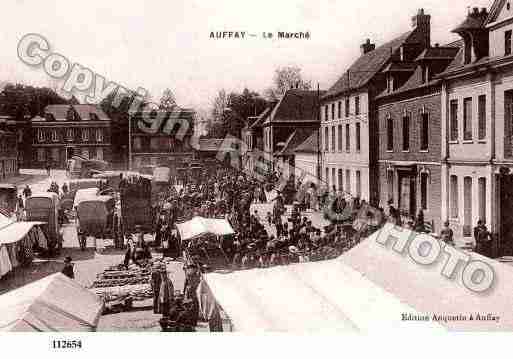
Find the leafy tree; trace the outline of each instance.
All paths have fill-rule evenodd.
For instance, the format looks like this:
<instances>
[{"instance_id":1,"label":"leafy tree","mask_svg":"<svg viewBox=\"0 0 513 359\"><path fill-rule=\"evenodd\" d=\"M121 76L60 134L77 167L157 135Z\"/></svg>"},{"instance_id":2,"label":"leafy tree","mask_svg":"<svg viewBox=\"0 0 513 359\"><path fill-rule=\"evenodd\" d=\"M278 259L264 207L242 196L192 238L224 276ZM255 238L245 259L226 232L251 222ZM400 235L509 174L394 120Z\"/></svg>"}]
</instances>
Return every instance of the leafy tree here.
<instances>
[{"instance_id":1,"label":"leafy tree","mask_svg":"<svg viewBox=\"0 0 513 359\"><path fill-rule=\"evenodd\" d=\"M177 106L176 101L174 95L170 88L166 88L168 89L165 89L160 100L159 106L159 110L160 109L170 110Z\"/></svg>"}]
</instances>

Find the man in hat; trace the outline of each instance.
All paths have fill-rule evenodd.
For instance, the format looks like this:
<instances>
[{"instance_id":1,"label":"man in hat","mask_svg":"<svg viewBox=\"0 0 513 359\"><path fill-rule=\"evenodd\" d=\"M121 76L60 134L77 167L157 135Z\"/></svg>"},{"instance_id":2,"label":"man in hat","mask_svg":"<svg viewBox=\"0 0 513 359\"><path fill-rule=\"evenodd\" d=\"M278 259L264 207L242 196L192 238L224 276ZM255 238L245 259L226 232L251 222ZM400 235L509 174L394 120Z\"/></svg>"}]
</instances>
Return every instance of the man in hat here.
<instances>
[{"instance_id":1,"label":"man in hat","mask_svg":"<svg viewBox=\"0 0 513 359\"><path fill-rule=\"evenodd\" d=\"M61 272L63 274L72 279L74 279L75 275L74 274L74 265L72 262L72 258L69 256L67 256L64 260L64 266Z\"/></svg>"}]
</instances>

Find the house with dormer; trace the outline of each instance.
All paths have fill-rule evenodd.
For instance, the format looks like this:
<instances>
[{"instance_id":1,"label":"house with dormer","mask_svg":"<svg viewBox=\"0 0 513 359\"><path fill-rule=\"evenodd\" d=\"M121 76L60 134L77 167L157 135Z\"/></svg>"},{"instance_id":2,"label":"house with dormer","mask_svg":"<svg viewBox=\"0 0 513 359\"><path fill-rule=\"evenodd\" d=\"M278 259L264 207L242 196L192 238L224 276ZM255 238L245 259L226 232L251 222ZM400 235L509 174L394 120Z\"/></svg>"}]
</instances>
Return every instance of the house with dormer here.
<instances>
[{"instance_id":1,"label":"house with dormer","mask_svg":"<svg viewBox=\"0 0 513 359\"><path fill-rule=\"evenodd\" d=\"M413 16L411 30L378 47L368 39L361 47L361 56L343 73L322 98L320 115L321 119L321 130L320 143L322 154L321 158L322 180L329 186L369 201L374 204L379 203L379 176L377 164L378 144L379 138L376 102L375 98L388 88L398 89L411 75L415 68L414 60L426 49L430 47L430 16L421 9Z\"/></svg>"},{"instance_id":2,"label":"house with dormer","mask_svg":"<svg viewBox=\"0 0 513 359\"><path fill-rule=\"evenodd\" d=\"M48 105L44 110L43 116L37 116L31 119L30 129L32 141L32 157L31 166L36 167L44 167L48 164L55 168L66 168L67 161L76 155L91 159L110 161L111 155L111 120L98 106L94 105L67 104L65 105Z\"/></svg>"},{"instance_id":3,"label":"house with dormer","mask_svg":"<svg viewBox=\"0 0 513 359\"><path fill-rule=\"evenodd\" d=\"M493 234L494 242L493 255L513 255L513 182L511 173L513 168L513 56L512 52L513 6L512 2L507 0L495 0L489 11L485 8L472 8L464 19L453 31L461 37L462 45L457 55L445 71L437 76L442 82L441 103L442 142L441 153L441 217L449 221L457 236L462 237L469 242L473 242L473 228L479 219L484 221Z\"/></svg>"}]
</instances>

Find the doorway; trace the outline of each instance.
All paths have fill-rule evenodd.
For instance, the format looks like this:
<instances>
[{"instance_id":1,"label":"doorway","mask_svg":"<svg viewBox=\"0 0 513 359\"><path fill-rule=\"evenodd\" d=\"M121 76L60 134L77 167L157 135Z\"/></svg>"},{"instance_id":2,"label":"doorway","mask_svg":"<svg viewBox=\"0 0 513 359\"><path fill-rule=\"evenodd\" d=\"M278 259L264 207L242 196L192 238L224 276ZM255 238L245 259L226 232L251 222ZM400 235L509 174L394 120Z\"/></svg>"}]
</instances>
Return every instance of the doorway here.
<instances>
[{"instance_id":1,"label":"doorway","mask_svg":"<svg viewBox=\"0 0 513 359\"><path fill-rule=\"evenodd\" d=\"M415 216L416 212L416 178L414 174L408 173L399 174L399 178L398 201L399 199L398 207L400 211L401 215L409 217L410 216Z\"/></svg>"},{"instance_id":2,"label":"doorway","mask_svg":"<svg viewBox=\"0 0 513 359\"><path fill-rule=\"evenodd\" d=\"M75 152L73 147L67 147L66 150L66 162L72 158L75 154L74 152Z\"/></svg>"},{"instance_id":3,"label":"doorway","mask_svg":"<svg viewBox=\"0 0 513 359\"><path fill-rule=\"evenodd\" d=\"M513 216L511 215L513 212L513 175L509 173L509 169L501 169L500 174L496 175L496 182L498 185L499 211L499 241L498 246L499 252L499 256L509 256L513 255Z\"/></svg>"}]
</instances>

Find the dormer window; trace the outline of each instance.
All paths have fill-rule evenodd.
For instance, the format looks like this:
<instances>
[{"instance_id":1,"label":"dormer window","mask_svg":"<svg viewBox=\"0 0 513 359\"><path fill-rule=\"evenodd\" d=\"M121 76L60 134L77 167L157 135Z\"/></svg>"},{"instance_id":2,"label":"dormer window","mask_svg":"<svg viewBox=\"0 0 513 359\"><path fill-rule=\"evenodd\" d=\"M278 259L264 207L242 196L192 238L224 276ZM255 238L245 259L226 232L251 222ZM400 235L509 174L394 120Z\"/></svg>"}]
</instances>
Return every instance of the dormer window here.
<instances>
[{"instance_id":1,"label":"dormer window","mask_svg":"<svg viewBox=\"0 0 513 359\"><path fill-rule=\"evenodd\" d=\"M96 113L89 113L89 117L91 121L98 121L99 119Z\"/></svg>"}]
</instances>

